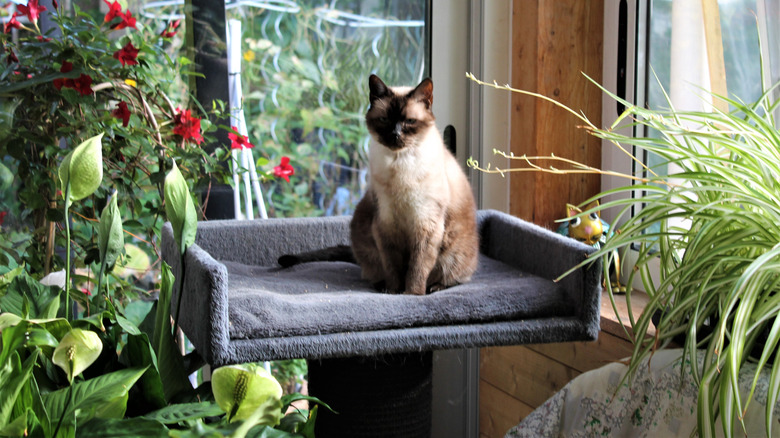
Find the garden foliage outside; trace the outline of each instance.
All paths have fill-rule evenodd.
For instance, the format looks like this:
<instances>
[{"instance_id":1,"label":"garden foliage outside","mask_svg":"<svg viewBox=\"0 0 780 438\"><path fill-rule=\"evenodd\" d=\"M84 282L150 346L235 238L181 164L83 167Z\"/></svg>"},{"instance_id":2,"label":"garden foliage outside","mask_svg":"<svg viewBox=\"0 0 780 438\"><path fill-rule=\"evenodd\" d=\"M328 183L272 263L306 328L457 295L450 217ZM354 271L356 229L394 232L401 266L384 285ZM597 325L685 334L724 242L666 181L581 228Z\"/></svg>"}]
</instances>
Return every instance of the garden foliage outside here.
<instances>
[{"instance_id":1,"label":"garden foliage outside","mask_svg":"<svg viewBox=\"0 0 780 438\"><path fill-rule=\"evenodd\" d=\"M3 30L3 61L0 72L0 175L2 179L0 261L0 436L312 436L317 407L285 413L293 400L320 401L296 394L284 396L278 381L254 363L215 369L212 380L194 388L188 376L202 365L195 352L183 357L169 319L174 280L168 266L157 257L154 243L164 220L171 221L183 255L194 241L196 222L210 183L225 180L222 162L230 152L222 147L209 154L200 147L218 130L231 128L211 125L205 115L222 109L217 102L205 108L184 93L171 93L180 78L160 73L172 70L186 74L187 58L170 58L165 49L177 32L178 23L167 23L161 30L148 27L117 2L106 2L109 12L96 16L80 11L48 11L56 26L43 33L38 24L43 8L34 0L16 11ZM118 275L129 254L156 260L138 277ZM48 273L65 273L52 287L39 281ZM205 196L192 197L191 187Z\"/></svg>"}]
</instances>

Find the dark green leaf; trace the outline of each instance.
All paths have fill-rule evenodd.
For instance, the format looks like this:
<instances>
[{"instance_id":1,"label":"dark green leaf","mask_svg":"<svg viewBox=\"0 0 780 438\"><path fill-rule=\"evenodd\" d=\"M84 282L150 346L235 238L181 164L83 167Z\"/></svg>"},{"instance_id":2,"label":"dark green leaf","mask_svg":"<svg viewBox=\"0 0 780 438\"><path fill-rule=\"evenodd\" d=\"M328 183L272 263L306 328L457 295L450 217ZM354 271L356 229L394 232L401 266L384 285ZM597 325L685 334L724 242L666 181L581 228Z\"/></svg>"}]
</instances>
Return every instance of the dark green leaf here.
<instances>
[{"instance_id":1,"label":"dark green leaf","mask_svg":"<svg viewBox=\"0 0 780 438\"><path fill-rule=\"evenodd\" d=\"M81 382L73 383L73 402L69 403L68 387L42 395L43 402L51 418L58 418L62 415L70 415L77 413L79 421L87 421L93 418L120 418L124 416L128 394L128 391L143 374L147 368L129 368L109 373Z\"/></svg>"},{"instance_id":2,"label":"dark green leaf","mask_svg":"<svg viewBox=\"0 0 780 438\"><path fill-rule=\"evenodd\" d=\"M167 263L162 262L162 280L157 307L155 330L153 345L157 355L159 372L164 384L163 388L166 400L170 401L178 394L187 391L191 391L192 387L186 374L182 356L173 336L170 315L172 287L174 282L174 278Z\"/></svg>"},{"instance_id":3,"label":"dark green leaf","mask_svg":"<svg viewBox=\"0 0 780 438\"><path fill-rule=\"evenodd\" d=\"M143 366L149 367L139 381L138 387L140 394L142 405L138 407L144 412L166 406L166 402L163 390L164 386L156 365L157 361L147 336L136 329L136 333L132 334L128 334L127 343L123 349L122 356L125 362L134 367Z\"/></svg>"},{"instance_id":4,"label":"dark green leaf","mask_svg":"<svg viewBox=\"0 0 780 438\"><path fill-rule=\"evenodd\" d=\"M27 317L31 319L47 319L56 317L59 306L60 293L57 287L44 285L25 274L14 277L4 297L0 297L0 307L5 311L14 313L20 316ZM24 315L24 302L26 296L29 306L28 311L29 315Z\"/></svg>"},{"instance_id":5,"label":"dark green leaf","mask_svg":"<svg viewBox=\"0 0 780 438\"><path fill-rule=\"evenodd\" d=\"M142 418L116 419L105 419L95 418L83 425L79 425L78 432L80 436L107 437L126 437L130 438L137 437L141 438L148 437L169 437L169 430L162 424L156 421L147 420Z\"/></svg>"},{"instance_id":6,"label":"dark green leaf","mask_svg":"<svg viewBox=\"0 0 780 438\"><path fill-rule=\"evenodd\" d=\"M19 354L15 351L10 361L0 364L0 429L5 428L11 420L10 416L16 400L30 376L34 365L40 351L36 349L25 361L24 364L21 364Z\"/></svg>"},{"instance_id":7,"label":"dark green leaf","mask_svg":"<svg viewBox=\"0 0 780 438\"><path fill-rule=\"evenodd\" d=\"M174 404L143 415L142 418L159 422L165 424L176 424L188 420L210 417L215 417L224 415L224 411L214 402L201 402L197 403L188 403Z\"/></svg>"}]
</instances>

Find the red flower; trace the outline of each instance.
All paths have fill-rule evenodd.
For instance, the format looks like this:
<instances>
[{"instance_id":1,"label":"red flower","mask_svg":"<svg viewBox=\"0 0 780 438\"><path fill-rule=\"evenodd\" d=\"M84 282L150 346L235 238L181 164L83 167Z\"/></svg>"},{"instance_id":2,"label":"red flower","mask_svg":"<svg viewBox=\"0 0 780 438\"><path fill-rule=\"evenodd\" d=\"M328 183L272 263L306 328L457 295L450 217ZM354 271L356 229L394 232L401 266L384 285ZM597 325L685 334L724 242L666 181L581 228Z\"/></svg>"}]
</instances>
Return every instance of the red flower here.
<instances>
[{"instance_id":1,"label":"red flower","mask_svg":"<svg viewBox=\"0 0 780 438\"><path fill-rule=\"evenodd\" d=\"M193 141L197 144L200 144L203 140L202 136L200 132L201 128L200 126L201 120L198 118L191 115L191 110L181 111L183 110L179 109L174 117L174 125L173 133L182 137L186 141Z\"/></svg>"},{"instance_id":2,"label":"red flower","mask_svg":"<svg viewBox=\"0 0 780 438\"><path fill-rule=\"evenodd\" d=\"M67 88L73 88L74 84L73 79L67 78L58 78L54 80L54 85L57 90L61 90L63 86ZM73 67L72 63L64 61L60 69L60 72L65 73L72 71Z\"/></svg>"},{"instance_id":3,"label":"red flower","mask_svg":"<svg viewBox=\"0 0 780 438\"><path fill-rule=\"evenodd\" d=\"M103 1L110 7L104 18L104 22L109 22L118 17L122 20L118 23L111 25L111 29L119 30L127 27L136 28L136 20L128 9L124 14L121 11L121 6L118 1L116 1L109 3L108 0Z\"/></svg>"},{"instance_id":4,"label":"red flower","mask_svg":"<svg viewBox=\"0 0 780 438\"><path fill-rule=\"evenodd\" d=\"M247 138L242 135L229 132L228 136L231 141L231 149L253 148L255 146L249 142ZM232 129L238 131L237 127L233 126Z\"/></svg>"},{"instance_id":5,"label":"red flower","mask_svg":"<svg viewBox=\"0 0 780 438\"><path fill-rule=\"evenodd\" d=\"M181 20L175 20L177 21L169 22L168 24L164 30L162 31L160 35L164 38L172 38L177 33L176 29L179 27Z\"/></svg>"},{"instance_id":6,"label":"red flower","mask_svg":"<svg viewBox=\"0 0 780 438\"><path fill-rule=\"evenodd\" d=\"M39 42L48 42L52 41L52 38L45 38L41 35L37 35L36 38Z\"/></svg>"},{"instance_id":7,"label":"red flower","mask_svg":"<svg viewBox=\"0 0 780 438\"><path fill-rule=\"evenodd\" d=\"M122 120L123 127L128 127L129 119L131 114L129 110L126 102L122 101L117 104L117 109L112 111L112 115L117 118Z\"/></svg>"},{"instance_id":8,"label":"red flower","mask_svg":"<svg viewBox=\"0 0 780 438\"><path fill-rule=\"evenodd\" d=\"M17 5L17 11L23 15L26 15L31 22L36 23L38 20L40 12L47 10L47 8L38 4L38 0L28 0L27 5Z\"/></svg>"},{"instance_id":9,"label":"red flower","mask_svg":"<svg viewBox=\"0 0 780 438\"><path fill-rule=\"evenodd\" d=\"M21 23L16 19L17 15L13 15L9 21L5 23L4 28L4 33L9 33L12 28L20 29L22 27Z\"/></svg>"},{"instance_id":10,"label":"red flower","mask_svg":"<svg viewBox=\"0 0 780 438\"><path fill-rule=\"evenodd\" d=\"M115 52L113 55L114 58L120 61L123 66L130 65L137 65L138 61L136 60L139 50L132 45L132 42L128 42L123 48Z\"/></svg>"},{"instance_id":11,"label":"red flower","mask_svg":"<svg viewBox=\"0 0 780 438\"><path fill-rule=\"evenodd\" d=\"M0 211L0 225L2 225L7 214L7 212L6 211L2 211L1 213Z\"/></svg>"},{"instance_id":12,"label":"red flower","mask_svg":"<svg viewBox=\"0 0 780 438\"><path fill-rule=\"evenodd\" d=\"M109 9L104 18L104 22L108 22L121 15L121 5L118 1L110 2L107 0L103 1L108 5Z\"/></svg>"},{"instance_id":13,"label":"red flower","mask_svg":"<svg viewBox=\"0 0 780 438\"><path fill-rule=\"evenodd\" d=\"M93 93L91 86L92 82L92 78L88 75L82 73L79 77L73 80L73 84L72 88L76 89L82 96L89 95Z\"/></svg>"},{"instance_id":14,"label":"red flower","mask_svg":"<svg viewBox=\"0 0 780 438\"><path fill-rule=\"evenodd\" d=\"M283 156L280 163L277 167L276 165L273 170L276 177L280 177L284 179L289 183L289 176L294 175L294 168L289 164L290 158L286 156Z\"/></svg>"},{"instance_id":15,"label":"red flower","mask_svg":"<svg viewBox=\"0 0 780 438\"><path fill-rule=\"evenodd\" d=\"M111 28L117 30L127 28L127 27L134 28L136 27L136 18L132 16L131 12L129 10L122 14L117 14L121 20L120 22L116 24L111 26Z\"/></svg>"}]
</instances>

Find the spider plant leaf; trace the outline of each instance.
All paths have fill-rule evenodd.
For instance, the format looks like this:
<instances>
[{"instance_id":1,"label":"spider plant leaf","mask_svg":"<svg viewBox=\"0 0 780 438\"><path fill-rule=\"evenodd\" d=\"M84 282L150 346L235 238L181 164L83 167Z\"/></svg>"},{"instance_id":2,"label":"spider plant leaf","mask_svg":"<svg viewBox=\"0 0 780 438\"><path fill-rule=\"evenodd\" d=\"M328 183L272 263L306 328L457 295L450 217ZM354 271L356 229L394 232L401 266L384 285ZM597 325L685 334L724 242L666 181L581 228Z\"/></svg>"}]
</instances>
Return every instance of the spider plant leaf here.
<instances>
[{"instance_id":1,"label":"spider plant leaf","mask_svg":"<svg viewBox=\"0 0 780 438\"><path fill-rule=\"evenodd\" d=\"M780 395L780 360L776 359L773 364L768 382L767 395L767 401L765 413L765 423L767 436L772 436L773 412Z\"/></svg>"}]
</instances>

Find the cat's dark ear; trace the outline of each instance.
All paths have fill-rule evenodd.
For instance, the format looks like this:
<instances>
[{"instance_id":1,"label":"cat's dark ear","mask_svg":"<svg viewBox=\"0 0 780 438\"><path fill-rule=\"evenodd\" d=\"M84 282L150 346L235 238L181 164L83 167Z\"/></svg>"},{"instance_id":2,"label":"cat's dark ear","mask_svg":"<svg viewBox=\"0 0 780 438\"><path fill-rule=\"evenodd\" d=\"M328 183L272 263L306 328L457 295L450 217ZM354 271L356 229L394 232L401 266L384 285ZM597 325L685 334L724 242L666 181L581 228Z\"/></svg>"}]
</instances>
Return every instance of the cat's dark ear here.
<instances>
[{"instance_id":1,"label":"cat's dark ear","mask_svg":"<svg viewBox=\"0 0 780 438\"><path fill-rule=\"evenodd\" d=\"M429 110L432 107L433 97L433 83L430 78L426 78L413 90L412 95L417 100L424 103Z\"/></svg>"},{"instance_id":2,"label":"cat's dark ear","mask_svg":"<svg viewBox=\"0 0 780 438\"><path fill-rule=\"evenodd\" d=\"M369 78L370 102L372 102L385 96L388 94L388 88L382 80L377 76L372 74Z\"/></svg>"}]
</instances>

